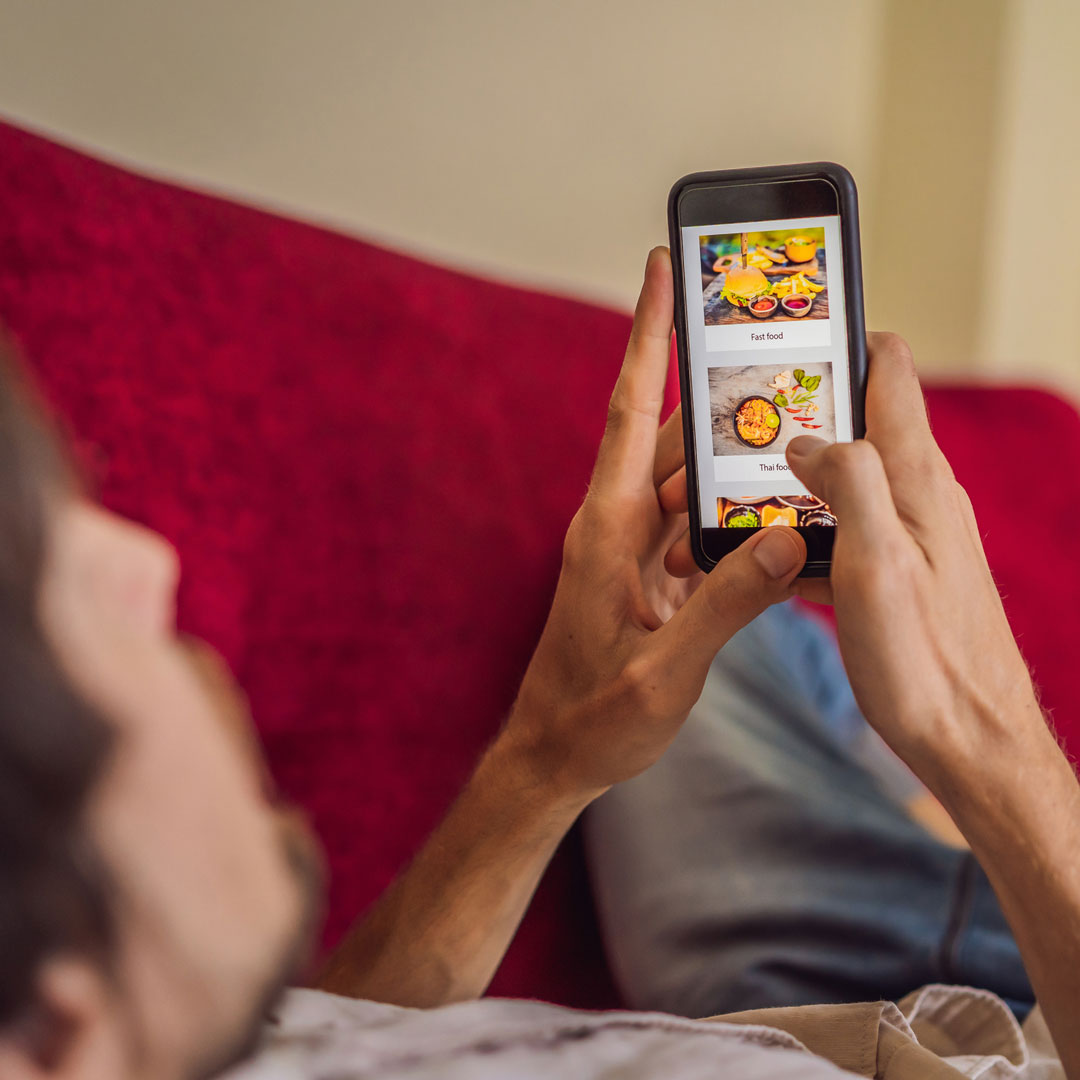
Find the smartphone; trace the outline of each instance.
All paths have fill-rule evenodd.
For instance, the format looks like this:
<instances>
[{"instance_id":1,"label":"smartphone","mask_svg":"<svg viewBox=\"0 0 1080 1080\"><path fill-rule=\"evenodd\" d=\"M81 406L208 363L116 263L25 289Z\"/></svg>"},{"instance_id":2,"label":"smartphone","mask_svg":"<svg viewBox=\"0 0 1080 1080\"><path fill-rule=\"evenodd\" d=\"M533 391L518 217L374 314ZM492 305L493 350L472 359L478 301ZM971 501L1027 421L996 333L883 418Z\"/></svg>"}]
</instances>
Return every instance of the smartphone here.
<instances>
[{"instance_id":1,"label":"smartphone","mask_svg":"<svg viewBox=\"0 0 1080 1080\"><path fill-rule=\"evenodd\" d=\"M675 182L669 197L669 227L675 287L675 320L686 457L691 542L698 566L707 571L755 530L777 524L795 527L806 540L808 556L802 576L828 576L836 523L829 507L795 479L784 459L788 442L806 433L837 442L863 437L867 364L856 185L847 170L833 162L808 164L691 174Z\"/></svg>"}]
</instances>

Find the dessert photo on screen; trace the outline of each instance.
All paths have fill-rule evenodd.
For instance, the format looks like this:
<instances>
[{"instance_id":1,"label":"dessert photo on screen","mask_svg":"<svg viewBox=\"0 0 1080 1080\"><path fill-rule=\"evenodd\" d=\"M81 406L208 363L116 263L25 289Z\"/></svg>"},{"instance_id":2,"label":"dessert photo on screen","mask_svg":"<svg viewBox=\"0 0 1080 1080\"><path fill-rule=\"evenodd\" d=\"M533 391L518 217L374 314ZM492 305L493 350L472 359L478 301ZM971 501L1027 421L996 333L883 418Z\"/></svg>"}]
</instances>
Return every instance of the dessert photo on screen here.
<instances>
[{"instance_id":1,"label":"dessert photo on screen","mask_svg":"<svg viewBox=\"0 0 1080 1080\"><path fill-rule=\"evenodd\" d=\"M761 322L785 322L803 319L829 319L829 307L823 227L739 233L701 237L699 241L703 290L704 320L706 326Z\"/></svg>"},{"instance_id":2,"label":"dessert photo on screen","mask_svg":"<svg viewBox=\"0 0 1080 1080\"><path fill-rule=\"evenodd\" d=\"M760 363L746 366L710 368L709 387L714 456L775 454L782 457L791 439L803 434L811 434L835 442L836 432L832 365L828 363L809 364L791 370Z\"/></svg>"}]
</instances>

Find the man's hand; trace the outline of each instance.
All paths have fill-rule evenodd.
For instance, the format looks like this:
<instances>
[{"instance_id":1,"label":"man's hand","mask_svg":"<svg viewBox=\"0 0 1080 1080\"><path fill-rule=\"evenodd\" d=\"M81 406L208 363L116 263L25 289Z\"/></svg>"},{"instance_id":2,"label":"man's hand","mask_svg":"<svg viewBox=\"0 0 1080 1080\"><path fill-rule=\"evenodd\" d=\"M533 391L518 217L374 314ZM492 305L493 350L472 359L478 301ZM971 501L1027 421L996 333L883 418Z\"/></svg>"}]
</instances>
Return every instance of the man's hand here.
<instances>
[{"instance_id":1,"label":"man's hand","mask_svg":"<svg viewBox=\"0 0 1080 1080\"><path fill-rule=\"evenodd\" d=\"M791 469L808 488L828 502L838 520L831 579L842 656L863 714L945 805L990 878L1015 937L1069 1077L1080 1077L1080 879L1080 785L1046 724L988 568L971 506L932 438L909 350L893 335L871 337L866 440L832 446L810 436L791 441L787 454ZM829 582L801 582L798 590L815 599L828 599Z\"/></svg>"},{"instance_id":2,"label":"man's hand","mask_svg":"<svg viewBox=\"0 0 1080 1080\"><path fill-rule=\"evenodd\" d=\"M809 435L793 440L787 454L792 471L813 492L827 501L839 520L830 582L802 581L796 588L810 599L832 599L836 610L840 647L851 683L864 714L901 756L934 787L933 773L945 754L971 762L985 752L1000 723L1011 737L1018 727L1042 730L1044 723L1027 670L1009 626L986 561L971 504L933 438L911 355L905 344L892 334L870 335L870 368L866 407L866 440L832 445Z\"/></svg>"},{"instance_id":3,"label":"man's hand","mask_svg":"<svg viewBox=\"0 0 1080 1080\"><path fill-rule=\"evenodd\" d=\"M479 996L489 984L552 853L585 805L611 783L641 771L660 756L698 697L713 655L733 632L770 604L790 596L792 580L805 559L805 546L795 531L775 528L753 536L709 575L675 579L664 568L665 554L686 527L682 434L679 414L658 428L672 329L672 278L668 252L659 248L651 253L624 365L611 400L608 424L587 496L566 537L563 568L551 614L510 718L442 823L406 870L331 956L317 983L327 991L426 1008Z\"/></svg>"},{"instance_id":4,"label":"man's hand","mask_svg":"<svg viewBox=\"0 0 1080 1080\"><path fill-rule=\"evenodd\" d=\"M794 530L775 527L754 534L706 576L673 577L665 568L665 557L686 529L686 504L682 422L678 411L660 428L659 421L670 354L673 310L672 272L667 249L651 251L623 367L610 402L608 422L587 496L571 524L565 541L563 565L552 610L504 735L562 794L587 801L615 782L638 774L661 756L699 696L712 658L732 634L770 605L791 596L793 580L805 560L805 544Z\"/></svg>"}]
</instances>

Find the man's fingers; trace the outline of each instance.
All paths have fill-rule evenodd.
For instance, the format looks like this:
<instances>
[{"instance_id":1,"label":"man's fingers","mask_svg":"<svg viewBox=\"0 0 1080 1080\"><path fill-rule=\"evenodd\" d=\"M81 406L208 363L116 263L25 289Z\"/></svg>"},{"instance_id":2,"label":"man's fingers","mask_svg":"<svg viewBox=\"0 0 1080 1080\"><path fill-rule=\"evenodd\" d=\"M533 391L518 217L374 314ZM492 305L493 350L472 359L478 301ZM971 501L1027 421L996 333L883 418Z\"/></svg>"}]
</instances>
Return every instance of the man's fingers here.
<instances>
[{"instance_id":1,"label":"man's fingers","mask_svg":"<svg viewBox=\"0 0 1080 1080\"><path fill-rule=\"evenodd\" d=\"M950 504L941 498L952 494L954 483L952 471L932 435L927 415L925 401L910 351L901 339L891 334L869 335L870 362L866 407L867 438L879 451L899 515L922 537L934 535L942 513L948 513Z\"/></svg>"},{"instance_id":2,"label":"man's fingers","mask_svg":"<svg viewBox=\"0 0 1080 1080\"><path fill-rule=\"evenodd\" d=\"M593 477L593 487L604 494L617 495L629 492L637 493L647 484L651 485L656 452L659 417L665 393L673 319L673 287L670 255L665 247L652 249L648 257L643 285L636 307L634 321L623 365L610 401L607 427L601 444Z\"/></svg>"},{"instance_id":3,"label":"man's fingers","mask_svg":"<svg viewBox=\"0 0 1080 1080\"><path fill-rule=\"evenodd\" d=\"M658 496L661 507L665 512L676 514L688 512L688 490L686 468L682 467L662 484L658 490Z\"/></svg>"},{"instance_id":4,"label":"man's fingers","mask_svg":"<svg viewBox=\"0 0 1080 1080\"><path fill-rule=\"evenodd\" d=\"M838 520L838 529L859 537L862 542L873 546L890 531L901 528L881 458L874 446L866 440L831 444L814 436L802 436L792 440L787 447L787 461L793 473L812 493L825 500Z\"/></svg>"},{"instance_id":5,"label":"man's fingers","mask_svg":"<svg viewBox=\"0 0 1080 1080\"><path fill-rule=\"evenodd\" d=\"M653 476L654 484L659 487L685 464L685 449L683 436L681 402L663 423L657 437Z\"/></svg>"},{"instance_id":6,"label":"man's fingers","mask_svg":"<svg viewBox=\"0 0 1080 1080\"><path fill-rule=\"evenodd\" d=\"M866 406L867 434L883 453L904 448L910 450L933 443L924 397L917 375L911 351L903 339L892 333L871 333L867 336L869 359Z\"/></svg>"},{"instance_id":7,"label":"man's fingers","mask_svg":"<svg viewBox=\"0 0 1080 1080\"><path fill-rule=\"evenodd\" d=\"M689 531L687 528L678 538L665 555L664 562L665 569L671 576L679 578L686 578L700 572L693 555Z\"/></svg>"},{"instance_id":8,"label":"man's fingers","mask_svg":"<svg viewBox=\"0 0 1080 1080\"><path fill-rule=\"evenodd\" d=\"M875 333L868 335L869 363L866 404L867 439L878 449L893 488L898 507L903 511L921 498L925 490L924 482L929 472L951 479L951 473L930 429L925 399L916 371L912 354L906 343L895 334Z\"/></svg>"},{"instance_id":9,"label":"man's fingers","mask_svg":"<svg viewBox=\"0 0 1080 1080\"><path fill-rule=\"evenodd\" d=\"M759 531L719 562L684 605L649 640L659 670L671 670L680 665L698 663L704 673L717 652L734 633L771 605L791 595L791 583L806 560L806 547L802 537L793 529L774 526Z\"/></svg>"}]
</instances>

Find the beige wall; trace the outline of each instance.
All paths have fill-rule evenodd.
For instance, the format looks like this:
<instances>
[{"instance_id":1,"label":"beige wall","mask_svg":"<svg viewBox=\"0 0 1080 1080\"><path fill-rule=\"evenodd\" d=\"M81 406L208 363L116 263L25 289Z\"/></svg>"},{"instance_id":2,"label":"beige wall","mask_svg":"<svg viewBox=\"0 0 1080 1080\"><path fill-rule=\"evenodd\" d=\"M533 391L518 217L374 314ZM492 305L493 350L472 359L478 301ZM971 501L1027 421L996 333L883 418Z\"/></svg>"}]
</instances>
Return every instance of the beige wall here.
<instances>
[{"instance_id":1,"label":"beige wall","mask_svg":"<svg viewBox=\"0 0 1080 1080\"><path fill-rule=\"evenodd\" d=\"M998 121L1002 91L1000 72L1006 48L1007 0L904 0L886 5L873 171L867 180L875 192L875 211L865 223L868 312L872 325L899 329L908 337L922 366L946 373L969 370L978 365L975 342L980 308L980 278L992 244L986 230L990 179L999 149Z\"/></svg>"},{"instance_id":2,"label":"beige wall","mask_svg":"<svg viewBox=\"0 0 1080 1080\"><path fill-rule=\"evenodd\" d=\"M1012 46L1001 74L1003 85L1000 144L991 185L987 231L992 240L981 299L977 355L988 370L1002 374L1019 370L1063 382L1080 392L1080 114L1080 5L1074 0L1031 0L1013 5L1008 36ZM1015 285L1007 285L1011 273Z\"/></svg>"},{"instance_id":3,"label":"beige wall","mask_svg":"<svg viewBox=\"0 0 1080 1080\"><path fill-rule=\"evenodd\" d=\"M671 180L692 169L832 157L850 166L862 190L870 319L908 333L926 370L1013 372L1080 386L1076 344L1064 335L1067 304L1033 326L1023 308L997 303L993 289L1001 235L1012 248L1035 225L1026 198L1030 160L1039 167L1040 221L1051 222L1060 242L1080 249L1080 228L1061 194L1079 165L1075 137L1064 151L1062 95L1076 95L1077 15L1070 0L777 0L771 6L719 0L627 0L346 2L342 0L194 0L181 4L156 0L0 0L0 111L144 166L383 239L432 257L627 305L636 291L644 250L665 237L664 203ZM1046 75L1039 56L1049 40L1067 59L1060 74ZM945 261L949 312L926 266ZM1055 301L1076 277L1066 261L1052 288ZM1056 95L1052 110L1036 107L1049 81Z\"/></svg>"}]
</instances>

